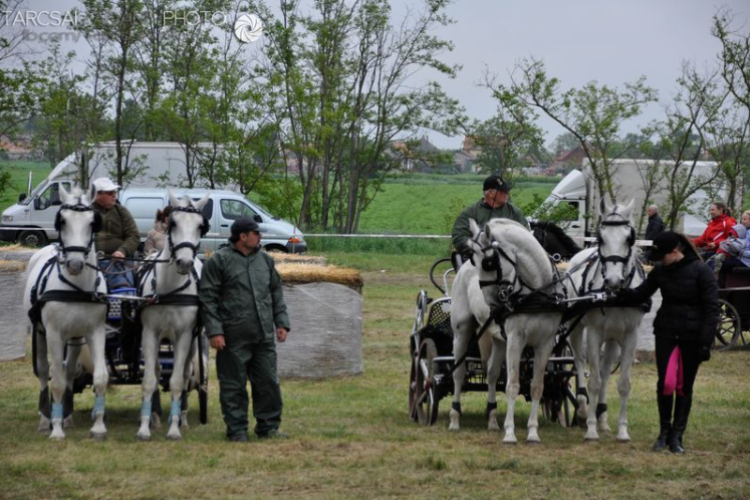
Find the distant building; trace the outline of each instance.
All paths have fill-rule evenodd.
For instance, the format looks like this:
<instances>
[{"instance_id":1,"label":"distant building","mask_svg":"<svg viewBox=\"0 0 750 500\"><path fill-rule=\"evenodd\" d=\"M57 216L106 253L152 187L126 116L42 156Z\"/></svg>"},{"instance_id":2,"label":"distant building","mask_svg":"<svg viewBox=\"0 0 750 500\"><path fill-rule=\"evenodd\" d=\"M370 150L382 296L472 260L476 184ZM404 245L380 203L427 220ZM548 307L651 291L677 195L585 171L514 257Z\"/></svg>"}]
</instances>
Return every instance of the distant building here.
<instances>
[{"instance_id":1,"label":"distant building","mask_svg":"<svg viewBox=\"0 0 750 500\"><path fill-rule=\"evenodd\" d=\"M574 169L580 169L586 154L582 146L578 146L575 148L568 151L561 152L547 168L547 175L556 175L560 173L567 173Z\"/></svg>"},{"instance_id":2,"label":"distant building","mask_svg":"<svg viewBox=\"0 0 750 500\"><path fill-rule=\"evenodd\" d=\"M3 134L0 138L0 157L10 160L30 160L37 159L39 156L36 151L32 148L28 142L21 140L15 142Z\"/></svg>"}]
</instances>

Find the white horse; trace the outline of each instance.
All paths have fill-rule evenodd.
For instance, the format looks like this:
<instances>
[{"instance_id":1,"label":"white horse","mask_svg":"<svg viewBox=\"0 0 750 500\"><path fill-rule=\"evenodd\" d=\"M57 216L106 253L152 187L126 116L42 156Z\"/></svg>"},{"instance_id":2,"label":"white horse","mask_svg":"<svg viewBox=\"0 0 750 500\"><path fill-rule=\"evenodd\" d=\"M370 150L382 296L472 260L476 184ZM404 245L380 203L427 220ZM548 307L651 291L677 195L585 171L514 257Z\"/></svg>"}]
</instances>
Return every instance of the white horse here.
<instances>
[{"instance_id":1,"label":"white horse","mask_svg":"<svg viewBox=\"0 0 750 500\"><path fill-rule=\"evenodd\" d=\"M507 358L507 381L506 386L507 408L504 443L516 443L514 419L514 405L520 389L519 373L522 350L528 345L534 347L534 371L531 386L532 405L528 423L527 443L540 442L538 431L539 404L543 393L544 374L547 362L555 344L555 339L563 314L559 307L537 307L532 311L527 305L538 299L552 305L561 285L556 281L553 265L546 253L530 231L514 221L503 219L492 219L481 231L474 221L470 221L471 229L475 236L469 243L474 252L474 263L465 263L459 270L454 283L451 311L451 321L454 332L454 357L458 361L463 357L480 323L484 323L492 311L500 313L500 324L493 322L488 328L492 336L492 349L488 364L488 429L499 429L496 418L496 388L503 360ZM466 372L466 366L461 362L454 372L454 396L450 429L459 430L460 394Z\"/></svg>"},{"instance_id":2,"label":"white horse","mask_svg":"<svg viewBox=\"0 0 750 500\"><path fill-rule=\"evenodd\" d=\"M103 298L107 291L105 282L97 267L94 234L101 227L101 217L91 208L89 198L77 187L70 194L61 187L60 192L62 204L57 215L55 226L59 233L59 243L44 247L34 254L29 262L27 282L24 295L24 305L32 320L32 333L35 337L36 351L35 363L40 385L40 431L47 431L52 425L51 439L64 439L63 422L63 399L68 400L67 412L72 412L72 386L83 338L88 345L93 362L93 382L96 396L92 416L95 421L90 433L93 438L104 439L107 433L104 421L105 398L108 376L105 360L105 324L107 308ZM48 382L51 374L52 406L49 413L49 393ZM72 416L65 419L65 424L72 424ZM66 345L68 352L65 358Z\"/></svg>"},{"instance_id":3,"label":"white horse","mask_svg":"<svg viewBox=\"0 0 750 500\"><path fill-rule=\"evenodd\" d=\"M586 418L587 428L585 440L598 440L597 423L599 430L609 432L610 428L607 422L606 385L615 362L620 363L620 374L618 385L620 400L617 441L629 442L627 414L627 402L631 389L630 378L637 340L637 332L645 310L640 307L609 307L598 304L585 314L570 336L571 344L574 352L578 384L578 416ZM581 296L599 292L614 293L620 289L635 287L644 281L643 271L638 259L640 251L635 245L635 232L630 221L634 201L624 207L616 205L610 206L602 199L601 208L602 217L598 232L598 246L584 250L568 262L575 295ZM587 394L584 386L584 366L586 358L590 366L590 373ZM584 327L586 335L586 352L584 352ZM587 401L589 394L592 400Z\"/></svg>"},{"instance_id":4,"label":"white horse","mask_svg":"<svg viewBox=\"0 0 750 500\"><path fill-rule=\"evenodd\" d=\"M140 296L154 299L141 312L140 317L143 326L142 337L142 352L144 361L143 394L139 429L137 435L138 440L151 440L150 423L158 424L158 415L152 413L152 396L157 387L159 346L162 339L169 339L174 347L173 369L170 379L171 405L167 439L181 440L180 426L187 427L187 409L182 410L182 399L190 377L192 368L190 361L194 357L195 337L199 323L198 288L202 265L197 256L201 238L209 230L208 223L201 211L209 199L208 195L194 203L187 195L178 201L170 191L169 195L170 203L173 208L167 233L167 244L162 251L151 256L152 263L146 263L147 270L141 278Z\"/></svg>"}]
</instances>

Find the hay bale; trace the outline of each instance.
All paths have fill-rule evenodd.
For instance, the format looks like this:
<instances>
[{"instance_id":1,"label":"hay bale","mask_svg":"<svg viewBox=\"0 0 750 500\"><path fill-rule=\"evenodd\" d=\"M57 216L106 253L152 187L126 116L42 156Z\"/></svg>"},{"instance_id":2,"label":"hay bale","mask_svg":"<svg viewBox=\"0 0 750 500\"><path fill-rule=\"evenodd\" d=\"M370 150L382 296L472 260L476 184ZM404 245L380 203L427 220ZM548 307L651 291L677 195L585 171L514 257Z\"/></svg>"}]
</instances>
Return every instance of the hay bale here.
<instances>
[{"instance_id":1,"label":"hay bale","mask_svg":"<svg viewBox=\"0 0 750 500\"><path fill-rule=\"evenodd\" d=\"M316 282L304 284L284 285L284 293L292 328L285 343L277 344L278 362L278 373L281 378L321 378L361 374L362 370L361 321L362 298L359 292L342 284L326 282Z\"/></svg>"},{"instance_id":2,"label":"hay bale","mask_svg":"<svg viewBox=\"0 0 750 500\"><path fill-rule=\"evenodd\" d=\"M296 254L287 254L276 252L269 253L277 264L288 263L309 264L323 266L327 266L327 260L324 256L319 256Z\"/></svg>"},{"instance_id":3,"label":"hay bale","mask_svg":"<svg viewBox=\"0 0 750 500\"><path fill-rule=\"evenodd\" d=\"M0 361L18 359L25 356L27 328L28 321L26 313L23 308L22 299L25 286L25 275L23 271L26 266L26 262L16 262L0 261L0 320Z\"/></svg>"},{"instance_id":4,"label":"hay bale","mask_svg":"<svg viewBox=\"0 0 750 500\"><path fill-rule=\"evenodd\" d=\"M342 284L360 293L363 285L363 281L359 272L353 269L347 268L341 268L334 266L323 266L307 264L291 263L279 263L276 267L282 279L285 284L303 284L320 282Z\"/></svg>"},{"instance_id":5,"label":"hay bale","mask_svg":"<svg viewBox=\"0 0 750 500\"><path fill-rule=\"evenodd\" d=\"M0 260L11 261L17 261L28 262L32 255L39 249L30 249L17 245L12 245L10 246L0 247Z\"/></svg>"}]
</instances>

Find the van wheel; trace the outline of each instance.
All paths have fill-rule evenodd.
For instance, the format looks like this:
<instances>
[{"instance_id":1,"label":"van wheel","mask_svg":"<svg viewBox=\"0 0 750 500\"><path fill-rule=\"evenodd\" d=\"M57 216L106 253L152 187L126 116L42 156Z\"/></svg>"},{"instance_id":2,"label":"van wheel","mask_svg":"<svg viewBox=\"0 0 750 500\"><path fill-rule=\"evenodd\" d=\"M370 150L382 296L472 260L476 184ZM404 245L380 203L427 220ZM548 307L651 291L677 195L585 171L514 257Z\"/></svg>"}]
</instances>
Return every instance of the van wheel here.
<instances>
[{"instance_id":1,"label":"van wheel","mask_svg":"<svg viewBox=\"0 0 750 500\"><path fill-rule=\"evenodd\" d=\"M289 252L288 251L287 249L283 247L272 245L274 246L268 246L264 247L265 251L269 253L281 253L285 254Z\"/></svg>"},{"instance_id":2,"label":"van wheel","mask_svg":"<svg viewBox=\"0 0 750 500\"><path fill-rule=\"evenodd\" d=\"M35 231L31 230L29 231L22 231L19 236L18 241L21 245L29 247L44 247L47 243L47 238L43 231Z\"/></svg>"}]
</instances>

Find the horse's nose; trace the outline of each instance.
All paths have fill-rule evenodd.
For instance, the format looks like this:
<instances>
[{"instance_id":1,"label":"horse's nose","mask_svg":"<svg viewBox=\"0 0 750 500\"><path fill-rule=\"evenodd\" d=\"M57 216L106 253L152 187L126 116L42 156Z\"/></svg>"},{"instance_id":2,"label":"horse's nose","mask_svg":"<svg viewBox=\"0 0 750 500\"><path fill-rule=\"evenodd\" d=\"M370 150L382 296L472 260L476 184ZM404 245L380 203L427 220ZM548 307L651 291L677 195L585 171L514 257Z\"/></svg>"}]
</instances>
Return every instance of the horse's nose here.
<instances>
[{"instance_id":1,"label":"horse's nose","mask_svg":"<svg viewBox=\"0 0 750 500\"><path fill-rule=\"evenodd\" d=\"M193 263L192 259L179 258L181 259L176 259L176 263L177 267L179 273L183 274L187 274L191 268Z\"/></svg>"},{"instance_id":2,"label":"horse's nose","mask_svg":"<svg viewBox=\"0 0 750 500\"><path fill-rule=\"evenodd\" d=\"M65 264L68 272L72 275L77 275L81 273L83 269L84 265L83 260L79 259L68 259Z\"/></svg>"}]
</instances>

